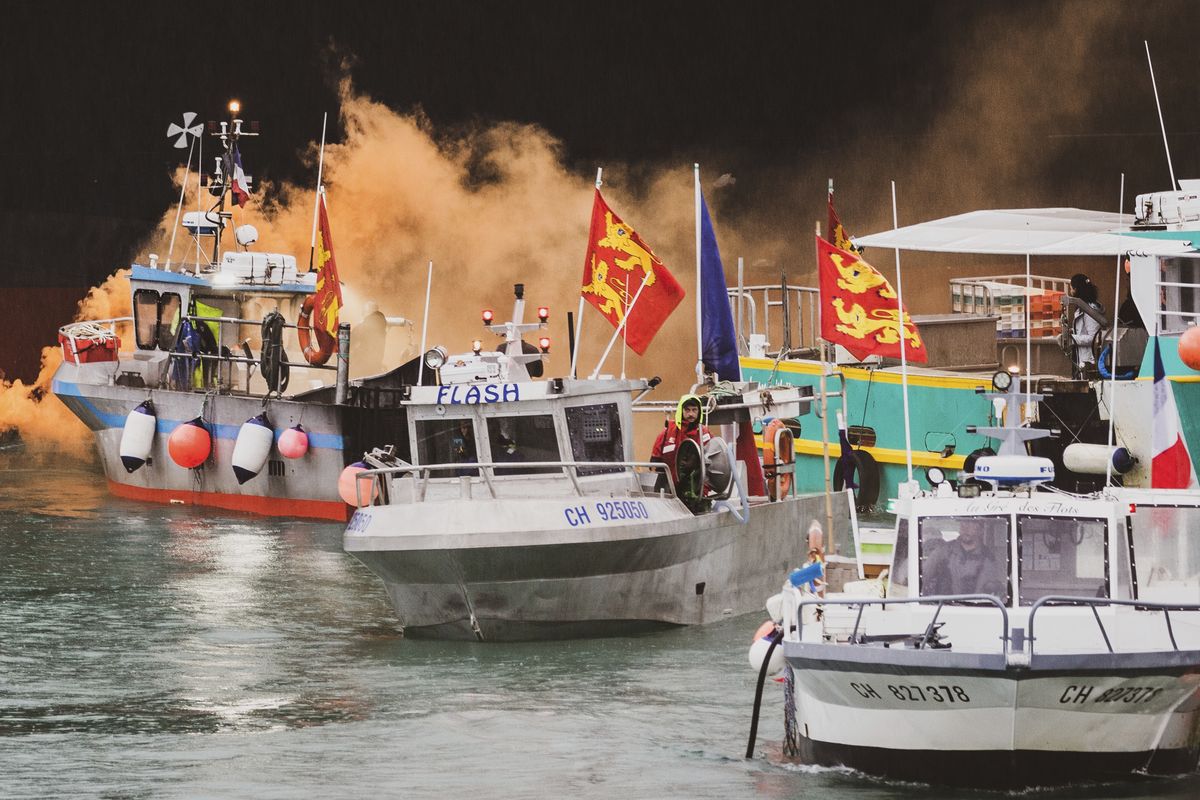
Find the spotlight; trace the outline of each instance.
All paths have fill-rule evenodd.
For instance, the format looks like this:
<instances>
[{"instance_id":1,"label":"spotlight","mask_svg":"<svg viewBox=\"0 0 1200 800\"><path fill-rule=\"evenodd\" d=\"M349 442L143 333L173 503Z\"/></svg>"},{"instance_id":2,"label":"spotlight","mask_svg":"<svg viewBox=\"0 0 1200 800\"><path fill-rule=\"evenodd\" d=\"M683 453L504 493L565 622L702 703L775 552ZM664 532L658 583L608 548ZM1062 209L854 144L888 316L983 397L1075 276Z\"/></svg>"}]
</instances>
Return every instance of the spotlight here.
<instances>
[{"instance_id":1,"label":"spotlight","mask_svg":"<svg viewBox=\"0 0 1200 800\"><path fill-rule=\"evenodd\" d=\"M472 350L475 355L479 355L481 353L482 343L480 339L476 339L472 341Z\"/></svg>"},{"instance_id":2,"label":"spotlight","mask_svg":"<svg viewBox=\"0 0 1200 800\"><path fill-rule=\"evenodd\" d=\"M427 351L424 355L424 362L427 367L434 370L439 369L447 360L448 354L445 348L439 345Z\"/></svg>"}]
</instances>

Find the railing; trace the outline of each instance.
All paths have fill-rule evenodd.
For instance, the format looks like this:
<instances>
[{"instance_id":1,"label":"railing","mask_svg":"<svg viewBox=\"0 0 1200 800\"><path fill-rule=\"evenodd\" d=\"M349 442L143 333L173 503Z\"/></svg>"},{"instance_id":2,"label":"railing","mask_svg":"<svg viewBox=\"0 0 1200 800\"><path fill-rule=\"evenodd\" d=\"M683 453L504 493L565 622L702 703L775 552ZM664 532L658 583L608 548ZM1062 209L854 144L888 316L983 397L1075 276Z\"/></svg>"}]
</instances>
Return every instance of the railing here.
<instances>
[{"instance_id":1,"label":"railing","mask_svg":"<svg viewBox=\"0 0 1200 800\"><path fill-rule=\"evenodd\" d=\"M1028 625L1028 640L1030 644L1030 653L1032 657L1035 645L1034 621L1038 611L1045 606L1087 606L1091 608L1094 617L1109 653L1114 652L1109 635L1098 612L1098 608L1104 606L1125 606L1146 611L1163 611L1168 637L1174 651L1179 651L1170 617L1170 611L1193 612L1200 611L1200 605L1185 605L1147 602L1140 600L1124 600L1104 598L1089 598L1065 596L1045 596L1035 601L1030 610Z\"/></svg>"},{"instance_id":2,"label":"railing","mask_svg":"<svg viewBox=\"0 0 1200 800\"><path fill-rule=\"evenodd\" d=\"M727 290L737 324L739 351L743 356L749 353L749 337L761 333L766 339L768 351L773 348L772 355L782 349L815 348L819 339L818 320L819 289L793 285L775 284L746 286ZM772 343L772 309L778 309L779 325L782 334L778 343Z\"/></svg>"},{"instance_id":3,"label":"railing","mask_svg":"<svg viewBox=\"0 0 1200 800\"><path fill-rule=\"evenodd\" d=\"M797 607L797 638L803 642L803 607L816 605L823 606L838 605L859 606L849 644L864 644L858 634L865 606L877 605L881 606L915 604L936 604L934 615L917 641L917 650L934 641L934 635L939 617L943 608L950 603L962 603L985 604L996 608L1000 613L1002 620L1002 630L1001 634L1002 652L1007 652L1010 639L1010 628L1007 608L999 598L993 595L981 594L969 594L965 595L944 595L903 598L874 598L828 599L817 598L801 601ZM910 634L905 634L902 638L909 638Z\"/></svg>"},{"instance_id":4,"label":"railing","mask_svg":"<svg viewBox=\"0 0 1200 800\"><path fill-rule=\"evenodd\" d=\"M444 486L458 479L461 499L471 499L473 477L481 477L491 499L497 498L497 472L539 470L553 470L527 476L510 476L502 485L511 486L518 484L514 477L534 479L527 494L518 496L543 497L547 495L546 484L535 480L548 478L561 470L563 480L555 482L570 486L569 496L583 497L589 494L611 493L611 481L590 491L579 479L590 477L612 477L620 473L629 479L630 494L636 496L657 496L656 490L646 490L638 476L643 473L656 475L655 486L663 486L663 493L674 496L675 490L669 465L657 462L542 461L538 462L461 462L437 464L408 464L362 471L356 477L355 485L357 505L384 505L401 502L424 503L431 481L441 481ZM396 477L410 477L408 500L401 500L394 495ZM479 473L435 478L433 472L468 472ZM597 471L596 476L580 475L581 471ZM370 487L364 498L364 484L369 478ZM370 503L363 502L370 497Z\"/></svg>"}]
</instances>

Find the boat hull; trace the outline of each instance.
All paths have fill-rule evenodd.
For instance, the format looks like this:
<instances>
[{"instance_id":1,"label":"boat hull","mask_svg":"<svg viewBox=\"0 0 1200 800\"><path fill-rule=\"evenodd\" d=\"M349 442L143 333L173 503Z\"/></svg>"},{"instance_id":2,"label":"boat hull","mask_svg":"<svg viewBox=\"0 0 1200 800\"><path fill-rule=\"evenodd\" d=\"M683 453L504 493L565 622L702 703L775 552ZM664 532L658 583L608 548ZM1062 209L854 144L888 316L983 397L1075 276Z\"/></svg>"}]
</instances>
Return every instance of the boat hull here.
<instances>
[{"instance_id":1,"label":"boat hull","mask_svg":"<svg viewBox=\"0 0 1200 800\"><path fill-rule=\"evenodd\" d=\"M670 626L702 624L761 608L762 598L779 590L779 573L804 561L805 533L811 520L824 517L824 497L814 496L752 506L743 525L728 511L694 516L672 497L605 501L643 504L645 520L600 522L592 499L501 500L369 507L359 511L346 530L344 547L382 578L407 636L452 639L525 640L625 634ZM845 495L838 495L835 519L848 520ZM578 508L589 508L588 524L579 524Z\"/></svg>"},{"instance_id":2,"label":"boat hull","mask_svg":"<svg viewBox=\"0 0 1200 800\"><path fill-rule=\"evenodd\" d=\"M808 763L846 766L889 778L959 786L1007 789L1155 775L1186 774L1196 769L1200 750L1200 654L1175 652L1034 658L1032 663L1007 663L1003 655L978 655L938 652L791 643L785 652L794 673L797 743L796 759ZM871 663L831 658L831 650L852 650Z\"/></svg>"},{"instance_id":3,"label":"boat hull","mask_svg":"<svg viewBox=\"0 0 1200 800\"><path fill-rule=\"evenodd\" d=\"M231 465L236 439L243 422L264 411L263 398L129 387L87 382L92 376L66 363L56 374L52 389L60 400L91 429L109 490L116 496L141 501L195 505L273 516L305 517L345 521L352 511L337 494L337 481L346 461L343 432L349 410L325 404L279 399L268 400L265 408L277 433L301 421L309 433L310 449L301 459L286 459L273 448L261 472L241 485ZM151 398L157 415L155 435L145 465L128 473L119 454L125 417L132 408ZM212 452L200 467L189 470L174 463L168 452L168 437L178 425L201 415L212 435Z\"/></svg>"}]
</instances>

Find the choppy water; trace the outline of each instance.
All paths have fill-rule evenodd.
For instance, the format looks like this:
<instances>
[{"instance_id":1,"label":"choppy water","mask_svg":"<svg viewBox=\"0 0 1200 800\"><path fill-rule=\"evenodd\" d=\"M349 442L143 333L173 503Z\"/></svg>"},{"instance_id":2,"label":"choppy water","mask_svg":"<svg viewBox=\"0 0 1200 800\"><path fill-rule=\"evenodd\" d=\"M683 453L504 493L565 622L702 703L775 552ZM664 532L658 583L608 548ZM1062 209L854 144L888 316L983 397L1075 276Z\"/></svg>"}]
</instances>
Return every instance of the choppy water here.
<instances>
[{"instance_id":1,"label":"choppy water","mask_svg":"<svg viewBox=\"0 0 1200 800\"><path fill-rule=\"evenodd\" d=\"M843 771L806 769L775 764L782 727L780 689L769 687L756 760L743 760L754 688L745 653L756 617L638 637L546 644L503 645L406 641L399 635L381 586L361 564L340 551L340 525L213 514L188 508L137 504L110 498L91 473L23 469L21 459L0 460L0 798L83 797L583 797L826 798L959 797L925 787L888 784ZM1030 794L1086 798L1200 797L1200 778Z\"/></svg>"}]
</instances>

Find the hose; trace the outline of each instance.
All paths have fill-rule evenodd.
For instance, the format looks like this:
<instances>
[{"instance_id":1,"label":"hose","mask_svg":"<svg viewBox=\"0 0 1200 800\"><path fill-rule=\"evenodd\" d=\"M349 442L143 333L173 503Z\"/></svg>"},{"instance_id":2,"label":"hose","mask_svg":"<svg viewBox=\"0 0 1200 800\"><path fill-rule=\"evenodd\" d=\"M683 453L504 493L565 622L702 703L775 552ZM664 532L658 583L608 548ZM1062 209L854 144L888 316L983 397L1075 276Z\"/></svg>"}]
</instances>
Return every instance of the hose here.
<instances>
[{"instance_id":1,"label":"hose","mask_svg":"<svg viewBox=\"0 0 1200 800\"><path fill-rule=\"evenodd\" d=\"M765 681L771 657L774 651L783 638L783 631L780 627L772 636L771 641L760 668L756 690L749 739L746 754L747 759L753 758L759 720L761 703Z\"/></svg>"}]
</instances>

